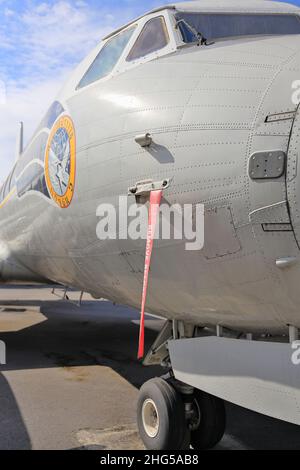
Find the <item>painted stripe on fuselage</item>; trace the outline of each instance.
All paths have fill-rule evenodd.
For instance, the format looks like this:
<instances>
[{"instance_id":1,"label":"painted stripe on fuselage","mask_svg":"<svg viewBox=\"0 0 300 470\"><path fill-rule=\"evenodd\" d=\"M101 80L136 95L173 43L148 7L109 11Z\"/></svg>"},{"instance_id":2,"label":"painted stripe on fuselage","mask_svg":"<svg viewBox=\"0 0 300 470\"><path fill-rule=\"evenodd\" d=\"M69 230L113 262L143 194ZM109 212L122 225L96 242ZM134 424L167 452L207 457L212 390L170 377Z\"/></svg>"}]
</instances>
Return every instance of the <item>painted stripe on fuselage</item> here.
<instances>
[{"instance_id":1,"label":"painted stripe on fuselage","mask_svg":"<svg viewBox=\"0 0 300 470\"><path fill-rule=\"evenodd\" d=\"M10 199L16 191L16 187L14 187L2 202L1 204L0 202L0 209L2 209Z\"/></svg>"}]
</instances>

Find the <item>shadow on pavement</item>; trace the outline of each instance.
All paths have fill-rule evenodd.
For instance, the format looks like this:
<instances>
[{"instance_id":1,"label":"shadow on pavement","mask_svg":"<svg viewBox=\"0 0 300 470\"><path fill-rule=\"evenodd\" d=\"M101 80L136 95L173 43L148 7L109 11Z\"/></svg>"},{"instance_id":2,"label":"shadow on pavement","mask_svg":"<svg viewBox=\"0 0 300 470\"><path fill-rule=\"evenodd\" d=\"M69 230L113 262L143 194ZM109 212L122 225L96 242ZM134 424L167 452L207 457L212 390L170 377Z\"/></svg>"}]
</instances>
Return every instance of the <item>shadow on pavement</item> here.
<instances>
[{"instance_id":1,"label":"shadow on pavement","mask_svg":"<svg viewBox=\"0 0 300 470\"><path fill-rule=\"evenodd\" d=\"M133 309L117 306L105 301L92 301L84 302L80 308L71 303L59 300L42 302L29 300L13 302L0 299L0 305L8 315L11 308L12 315L26 315L21 307L39 307L44 320L41 316L41 322L16 332L0 332L1 339L6 343L8 359L6 366L0 369L4 371L32 369L37 368L90 366L97 365L109 367L125 378L130 383L136 387L140 387L149 378L164 373L160 367L145 368L137 359L137 353L139 333L139 313ZM149 317L146 321L146 350L151 346L163 324L161 320Z\"/></svg>"},{"instance_id":2,"label":"shadow on pavement","mask_svg":"<svg viewBox=\"0 0 300 470\"><path fill-rule=\"evenodd\" d=\"M58 367L65 368L81 366L105 366L112 369L138 389L149 378L162 375L164 371L159 367L144 368L137 358L137 351L139 331L139 312L122 306L115 306L109 302L101 301L92 301L84 302L81 308L60 300L41 302L34 300L7 301L0 299L0 307L17 307L16 311L12 308L12 315L27 315L22 308L39 307L42 316L39 323L12 333L8 332L0 333L0 338L7 344L8 364L0 371L10 371L40 368ZM217 449L248 449L300 449L300 427L289 424L257 414L227 403L228 426L226 435ZM31 447L31 443L15 399L9 385L4 377L0 374L0 449L9 449L14 442L14 448L27 449ZM162 326L162 320L148 317L146 323L146 348L150 347Z\"/></svg>"},{"instance_id":3,"label":"shadow on pavement","mask_svg":"<svg viewBox=\"0 0 300 470\"><path fill-rule=\"evenodd\" d=\"M20 413L19 408L9 384L3 375L0 373L0 391L1 389L0 398L0 444L1 450L12 450L16 449L21 450L31 450L31 442L24 422Z\"/></svg>"}]
</instances>

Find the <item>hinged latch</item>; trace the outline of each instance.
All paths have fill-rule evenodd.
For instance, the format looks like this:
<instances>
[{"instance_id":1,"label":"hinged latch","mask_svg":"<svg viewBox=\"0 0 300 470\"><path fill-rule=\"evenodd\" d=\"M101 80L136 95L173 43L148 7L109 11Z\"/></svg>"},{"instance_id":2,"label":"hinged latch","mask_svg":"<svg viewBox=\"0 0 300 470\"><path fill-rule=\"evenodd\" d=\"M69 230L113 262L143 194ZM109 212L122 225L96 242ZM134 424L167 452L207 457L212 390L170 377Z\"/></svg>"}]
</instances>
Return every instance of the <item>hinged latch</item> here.
<instances>
[{"instance_id":1,"label":"hinged latch","mask_svg":"<svg viewBox=\"0 0 300 470\"><path fill-rule=\"evenodd\" d=\"M144 133L146 134L137 135L135 138L135 142L140 145L140 146L144 148L146 147L150 147L153 142L153 139L150 133Z\"/></svg>"},{"instance_id":2,"label":"hinged latch","mask_svg":"<svg viewBox=\"0 0 300 470\"><path fill-rule=\"evenodd\" d=\"M138 196L144 196L149 195L150 192L155 191L164 190L168 188L170 184L171 179L164 179L166 180L155 182L154 182L150 180L139 182L133 187L129 188L129 195Z\"/></svg>"}]
</instances>

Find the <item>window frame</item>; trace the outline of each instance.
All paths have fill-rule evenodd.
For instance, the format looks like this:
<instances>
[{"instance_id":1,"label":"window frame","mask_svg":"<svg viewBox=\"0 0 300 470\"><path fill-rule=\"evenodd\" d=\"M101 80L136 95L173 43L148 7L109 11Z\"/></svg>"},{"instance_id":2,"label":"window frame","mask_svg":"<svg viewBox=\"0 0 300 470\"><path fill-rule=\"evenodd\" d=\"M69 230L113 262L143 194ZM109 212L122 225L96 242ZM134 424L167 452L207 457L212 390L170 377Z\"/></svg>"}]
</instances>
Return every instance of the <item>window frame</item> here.
<instances>
[{"instance_id":1,"label":"window frame","mask_svg":"<svg viewBox=\"0 0 300 470\"><path fill-rule=\"evenodd\" d=\"M257 16L286 16L290 17L292 16L296 17L300 23L300 15L296 13L292 12L288 13L280 12L246 12L248 13L241 12L230 12L224 11L218 12L214 12L205 11L207 12L187 11L189 12L183 11L179 11L177 10L174 16L176 20L175 25L177 21L177 14L192 14L204 16L215 15L223 16L221 15L244 16L248 16L246 15L252 16L256 15ZM250 37L257 36L264 36L266 37L275 35L273 34L260 34L262 35L254 34L244 35L224 36L207 38L211 41L219 41ZM181 32L179 28L177 28L179 35L179 39L182 44L186 46L190 46L194 45L197 41L193 42L184 42ZM280 37L282 35L279 34L275 36ZM293 34L297 35L296 33Z\"/></svg>"},{"instance_id":2,"label":"window frame","mask_svg":"<svg viewBox=\"0 0 300 470\"><path fill-rule=\"evenodd\" d=\"M123 55L122 60L119 65L120 69L124 70L130 70L136 67L145 63L150 62L160 57L168 55L178 50L180 43L179 39L174 28L175 24L174 15L174 10L166 9L161 11L149 14L140 19L138 28L132 42L131 46L126 54ZM166 26L169 37L169 43L163 48L138 59L133 60L129 62L127 58L131 50L144 28L144 27L149 20L156 18L157 17L163 17L165 21Z\"/></svg>"},{"instance_id":3,"label":"window frame","mask_svg":"<svg viewBox=\"0 0 300 470\"><path fill-rule=\"evenodd\" d=\"M102 41L98 47L94 50L93 54L88 57L85 61L86 66L83 73L80 73L81 77L78 81L75 91L80 92L93 86L94 86L100 82L105 81L112 77L114 74L116 69L124 56L125 52L127 54L131 47L136 37L137 30L139 30L138 22L134 22L120 31L106 39ZM92 67L97 58L101 52L112 40L126 31L131 29L135 28L131 37L128 43L124 49L120 57L110 72L104 76L99 78L98 80L94 81L87 85L80 87L80 83Z\"/></svg>"},{"instance_id":4,"label":"window frame","mask_svg":"<svg viewBox=\"0 0 300 470\"><path fill-rule=\"evenodd\" d=\"M82 93L86 90L96 87L100 83L104 83L119 74L137 67L138 66L151 61L159 57L168 55L178 50L178 47L182 44L174 27L175 26L174 11L166 8L165 10L146 15L128 25L113 35L103 40L85 60L79 65L76 76L76 82L72 80L71 88L78 94ZM118 61L110 74L82 88L78 88L78 86L84 76L92 65L104 46L113 38L133 26L136 26L136 29ZM157 17L163 17L165 21L166 26L169 37L169 43L165 47L146 56L129 62L126 59L141 33L144 27L148 21Z\"/></svg>"},{"instance_id":5,"label":"window frame","mask_svg":"<svg viewBox=\"0 0 300 470\"><path fill-rule=\"evenodd\" d=\"M166 20L164 16L165 15L158 15L151 18L149 18L140 31L139 34L131 48L128 55L126 57L126 62L129 63L136 62L144 59L145 58L154 54L155 55L161 51L163 51L170 44L171 38L170 31L168 28ZM167 40L166 44L162 47L154 51L148 53L139 57L133 59L129 59L129 57L135 47L140 39L145 29L149 23L156 19L160 19L165 33L165 36Z\"/></svg>"}]
</instances>

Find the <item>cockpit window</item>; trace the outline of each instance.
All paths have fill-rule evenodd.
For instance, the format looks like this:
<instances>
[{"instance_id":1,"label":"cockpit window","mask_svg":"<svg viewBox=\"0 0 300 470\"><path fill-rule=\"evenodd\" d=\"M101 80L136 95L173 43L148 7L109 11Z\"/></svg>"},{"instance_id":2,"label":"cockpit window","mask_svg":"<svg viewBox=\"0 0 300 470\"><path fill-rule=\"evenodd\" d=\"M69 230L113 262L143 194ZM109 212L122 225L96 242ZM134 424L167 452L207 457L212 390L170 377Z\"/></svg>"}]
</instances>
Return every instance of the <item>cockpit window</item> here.
<instances>
[{"instance_id":1,"label":"cockpit window","mask_svg":"<svg viewBox=\"0 0 300 470\"><path fill-rule=\"evenodd\" d=\"M195 33L194 27L187 22L183 19L178 19L177 24L178 27L181 33L183 41L186 43L192 43L197 41L199 37Z\"/></svg>"},{"instance_id":2,"label":"cockpit window","mask_svg":"<svg viewBox=\"0 0 300 470\"><path fill-rule=\"evenodd\" d=\"M209 40L214 39L240 36L263 35L279 35L300 34L300 20L297 15L281 14L227 14L179 13L176 17L183 41L188 43L197 41L197 33Z\"/></svg>"},{"instance_id":3,"label":"cockpit window","mask_svg":"<svg viewBox=\"0 0 300 470\"><path fill-rule=\"evenodd\" d=\"M127 58L127 61L132 61L146 56L150 54L160 50L167 46L169 42L169 36L167 28L164 17L160 16L149 20L144 27L136 42Z\"/></svg>"},{"instance_id":4,"label":"cockpit window","mask_svg":"<svg viewBox=\"0 0 300 470\"><path fill-rule=\"evenodd\" d=\"M113 69L121 57L122 54L129 42L137 26L133 26L110 39L103 47L93 63L76 88L79 89L85 87L95 82L111 73Z\"/></svg>"}]
</instances>

